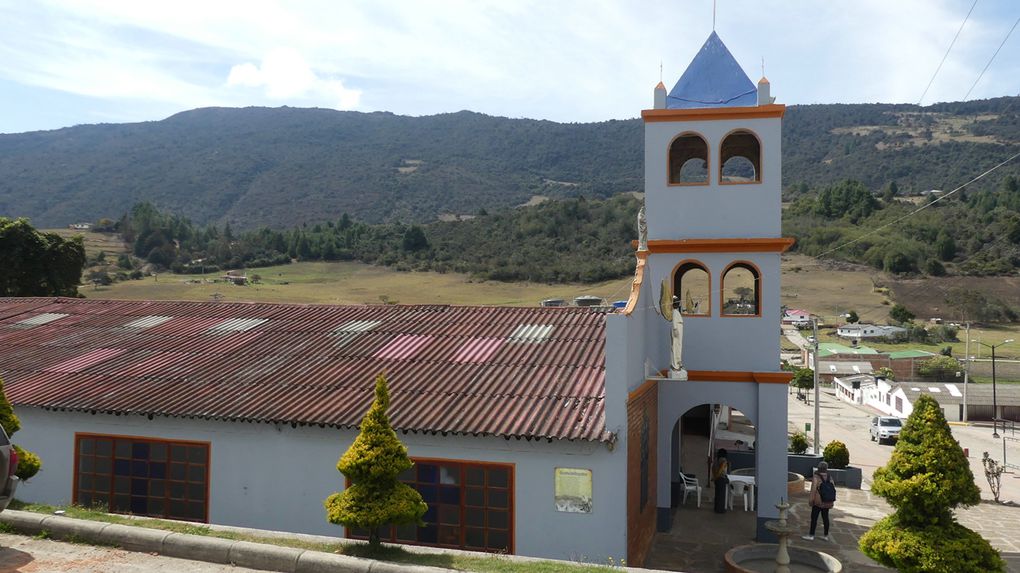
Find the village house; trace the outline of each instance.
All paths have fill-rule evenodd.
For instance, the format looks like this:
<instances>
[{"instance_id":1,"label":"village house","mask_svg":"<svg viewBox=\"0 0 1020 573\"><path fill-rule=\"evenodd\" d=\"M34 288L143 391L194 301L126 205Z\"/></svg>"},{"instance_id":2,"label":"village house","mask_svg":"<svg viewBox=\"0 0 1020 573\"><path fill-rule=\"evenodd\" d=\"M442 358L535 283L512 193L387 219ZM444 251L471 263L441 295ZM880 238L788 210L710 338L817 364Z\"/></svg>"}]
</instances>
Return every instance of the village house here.
<instances>
[{"instance_id":1,"label":"village house","mask_svg":"<svg viewBox=\"0 0 1020 573\"><path fill-rule=\"evenodd\" d=\"M859 341L866 338L889 338L906 332L906 329L901 327L884 325L858 324L845 324L837 327L837 336L848 339L852 341Z\"/></svg>"},{"instance_id":2,"label":"village house","mask_svg":"<svg viewBox=\"0 0 1020 573\"><path fill-rule=\"evenodd\" d=\"M920 381L896 382L867 375L836 376L832 381L836 396L848 402L871 407L882 414L904 418L912 414L914 402L922 395L929 395L938 402L947 421L964 421L964 394L966 390L967 420L993 420L993 404L998 406L996 418L1020 422L1020 387L1013 385L998 385L994 398L992 386L988 384L968 384L965 390L962 378L957 382L949 383Z\"/></svg>"},{"instance_id":3,"label":"village house","mask_svg":"<svg viewBox=\"0 0 1020 573\"><path fill-rule=\"evenodd\" d=\"M919 378L918 371L919 365L937 355L931 352L913 349L900 351L882 352L865 345L848 346L836 343L825 343L818 344L819 372L820 379L829 383L833 376L841 374L847 375L877 372L883 368L891 369L895 380L913 380ZM813 364L813 356L810 348L802 349L802 359L804 364Z\"/></svg>"}]
</instances>

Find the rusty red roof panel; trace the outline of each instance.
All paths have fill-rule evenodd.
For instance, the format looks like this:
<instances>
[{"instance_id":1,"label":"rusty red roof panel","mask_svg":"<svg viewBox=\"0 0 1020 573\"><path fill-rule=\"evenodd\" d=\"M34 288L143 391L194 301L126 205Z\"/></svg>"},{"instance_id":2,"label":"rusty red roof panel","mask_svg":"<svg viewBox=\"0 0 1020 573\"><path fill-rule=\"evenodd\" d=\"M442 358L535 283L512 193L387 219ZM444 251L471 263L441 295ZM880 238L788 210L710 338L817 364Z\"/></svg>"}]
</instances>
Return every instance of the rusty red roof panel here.
<instances>
[{"instance_id":1,"label":"rusty red roof panel","mask_svg":"<svg viewBox=\"0 0 1020 573\"><path fill-rule=\"evenodd\" d=\"M599 441L612 439L605 426L605 316L588 308L355 305L348 306L210 302L106 301L59 298L0 298L0 375L5 379L8 396L14 404L69 410L356 427L372 401L375 375L384 371L390 383L392 423L400 431ZM68 315L36 326L19 322L41 314ZM224 324L238 325L239 330L209 329Z\"/></svg>"}]
</instances>

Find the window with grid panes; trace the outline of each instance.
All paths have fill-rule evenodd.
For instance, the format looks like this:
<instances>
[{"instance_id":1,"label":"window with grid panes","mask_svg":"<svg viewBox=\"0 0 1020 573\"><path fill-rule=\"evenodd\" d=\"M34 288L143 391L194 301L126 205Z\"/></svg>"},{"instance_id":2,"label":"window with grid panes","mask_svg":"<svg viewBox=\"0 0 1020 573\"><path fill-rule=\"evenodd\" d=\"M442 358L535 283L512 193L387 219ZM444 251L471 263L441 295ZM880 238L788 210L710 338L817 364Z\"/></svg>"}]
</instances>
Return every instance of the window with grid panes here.
<instances>
[{"instance_id":1,"label":"window with grid panes","mask_svg":"<svg viewBox=\"0 0 1020 573\"><path fill-rule=\"evenodd\" d=\"M168 441L142 438L76 434L76 476L73 495L75 504L86 507L96 507L106 511L193 521L206 522L208 514L208 481L209 445L202 443Z\"/></svg>"},{"instance_id":2,"label":"window with grid panes","mask_svg":"<svg viewBox=\"0 0 1020 573\"><path fill-rule=\"evenodd\" d=\"M383 541L436 546L483 551L512 553L513 501L513 467L509 465L467 463L444 461L416 460L414 466L398 478L419 492L429 508L423 517L424 526L409 525L384 528L380 534ZM367 530L354 528L347 531L351 537L367 539Z\"/></svg>"}]
</instances>

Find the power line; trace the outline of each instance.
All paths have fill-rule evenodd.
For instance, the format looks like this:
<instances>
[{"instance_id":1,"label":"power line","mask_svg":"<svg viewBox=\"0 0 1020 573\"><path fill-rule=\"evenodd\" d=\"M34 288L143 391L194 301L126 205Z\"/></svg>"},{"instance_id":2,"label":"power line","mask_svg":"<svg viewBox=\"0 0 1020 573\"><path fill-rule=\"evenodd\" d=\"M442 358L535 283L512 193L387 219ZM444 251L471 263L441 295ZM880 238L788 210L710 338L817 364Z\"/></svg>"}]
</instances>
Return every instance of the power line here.
<instances>
[{"instance_id":1,"label":"power line","mask_svg":"<svg viewBox=\"0 0 1020 573\"><path fill-rule=\"evenodd\" d=\"M846 242L824 252L816 256L816 258L821 258L831 253L857 243L870 236L875 234L888 227L898 223L937 203L947 199L969 185L985 177L1020 156L1020 151L1010 157L949 192L902 216L884 224L852 240Z\"/></svg>"},{"instance_id":2,"label":"power line","mask_svg":"<svg viewBox=\"0 0 1020 573\"><path fill-rule=\"evenodd\" d=\"M992 63L1001 49L1017 26L1020 22L1020 18L1019 16L1013 25L989 60L988 62L964 97L965 102L968 98L972 91L976 86Z\"/></svg>"},{"instance_id":3,"label":"power line","mask_svg":"<svg viewBox=\"0 0 1020 573\"><path fill-rule=\"evenodd\" d=\"M972 5L942 59L917 103L920 106L924 98L929 90L951 51L976 5L979 0L974 0Z\"/></svg>"}]
</instances>

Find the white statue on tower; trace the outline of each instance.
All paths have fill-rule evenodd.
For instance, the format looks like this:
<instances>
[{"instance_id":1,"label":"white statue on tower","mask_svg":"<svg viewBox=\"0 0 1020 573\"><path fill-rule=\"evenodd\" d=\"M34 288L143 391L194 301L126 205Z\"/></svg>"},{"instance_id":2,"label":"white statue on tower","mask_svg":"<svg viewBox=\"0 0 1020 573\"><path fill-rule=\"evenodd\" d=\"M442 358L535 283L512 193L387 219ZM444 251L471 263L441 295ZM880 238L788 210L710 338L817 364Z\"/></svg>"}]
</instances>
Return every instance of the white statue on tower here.
<instances>
[{"instance_id":1,"label":"white statue on tower","mask_svg":"<svg viewBox=\"0 0 1020 573\"><path fill-rule=\"evenodd\" d=\"M683 330L682 305L681 300L679 296L673 296L672 302L671 329L671 352L670 379L687 380L687 371L684 369L682 360L683 338Z\"/></svg>"},{"instance_id":2,"label":"white statue on tower","mask_svg":"<svg viewBox=\"0 0 1020 573\"><path fill-rule=\"evenodd\" d=\"M665 279L660 286L659 311L665 320L670 321L670 338L671 342L670 351L670 371L669 378L677 380L688 380L687 372L684 368L682 360L683 340L683 319L682 315L683 307L680 296L670 296Z\"/></svg>"},{"instance_id":3,"label":"white statue on tower","mask_svg":"<svg viewBox=\"0 0 1020 573\"><path fill-rule=\"evenodd\" d=\"M648 251L647 226L645 208L643 203L638 214L638 232L639 236L638 241L638 251Z\"/></svg>"}]
</instances>

